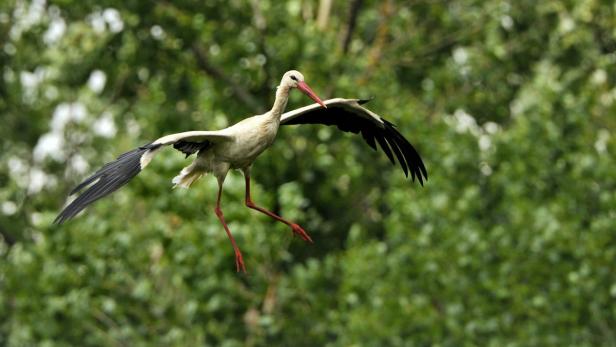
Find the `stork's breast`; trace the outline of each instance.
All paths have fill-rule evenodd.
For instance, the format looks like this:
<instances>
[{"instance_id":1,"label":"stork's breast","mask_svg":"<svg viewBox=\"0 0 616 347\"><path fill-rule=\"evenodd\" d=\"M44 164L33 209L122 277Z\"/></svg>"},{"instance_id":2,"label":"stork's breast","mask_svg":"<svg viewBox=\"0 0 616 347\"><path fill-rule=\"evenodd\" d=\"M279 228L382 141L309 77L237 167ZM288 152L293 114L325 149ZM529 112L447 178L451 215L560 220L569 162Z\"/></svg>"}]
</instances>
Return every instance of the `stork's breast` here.
<instances>
[{"instance_id":1,"label":"stork's breast","mask_svg":"<svg viewBox=\"0 0 616 347\"><path fill-rule=\"evenodd\" d=\"M276 136L277 128L269 127L260 124L253 128L245 129L240 135L236 136L235 141L222 144L217 148L216 153L220 159L231 163L235 167L242 167L251 164L256 158L260 154L272 144Z\"/></svg>"}]
</instances>

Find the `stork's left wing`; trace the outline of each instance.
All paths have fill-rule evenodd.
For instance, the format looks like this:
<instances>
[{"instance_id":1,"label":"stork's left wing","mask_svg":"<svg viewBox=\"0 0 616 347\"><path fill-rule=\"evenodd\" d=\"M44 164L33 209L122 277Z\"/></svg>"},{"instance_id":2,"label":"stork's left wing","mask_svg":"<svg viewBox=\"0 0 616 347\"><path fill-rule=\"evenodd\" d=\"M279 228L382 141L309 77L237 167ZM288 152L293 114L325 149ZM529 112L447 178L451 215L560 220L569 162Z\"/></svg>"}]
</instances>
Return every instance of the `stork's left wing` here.
<instances>
[{"instance_id":1,"label":"stork's left wing","mask_svg":"<svg viewBox=\"0 0 616 347\"><path fill-rule=\"evenodd\" d=\"M85 189L80 195L61 211L53 223L60 224L73 217L89 205L121 188L137 175L146 167L160 149L169 145L188 156L199 151L205 150L214 143L233 140L231 136L221 131L189 131L165 136L152 142L122 154L115 160L106 164L72 190L69 195L76 194Z\"/></svg>"},{"instance_id":2,"label":"stork's left wing","mask_svg":"<svg viewBox=\"0 0 616 347\"><path fill-rule=\"evenodd\" d=\"M315 104L284 113L281 118L281 125L312 124L334 125L343 131L362 135L364 139L373 149L377 150L376 141L380 146L392 163L395 164L394 155L395 155L406 176L410 171L413 182L417 178L422 186L427 177L427 171L419 154L407 139L398 132L395 125L362 106L367 100L335 98L325 101L327 108Z\"/></svg>"}]
</instances>

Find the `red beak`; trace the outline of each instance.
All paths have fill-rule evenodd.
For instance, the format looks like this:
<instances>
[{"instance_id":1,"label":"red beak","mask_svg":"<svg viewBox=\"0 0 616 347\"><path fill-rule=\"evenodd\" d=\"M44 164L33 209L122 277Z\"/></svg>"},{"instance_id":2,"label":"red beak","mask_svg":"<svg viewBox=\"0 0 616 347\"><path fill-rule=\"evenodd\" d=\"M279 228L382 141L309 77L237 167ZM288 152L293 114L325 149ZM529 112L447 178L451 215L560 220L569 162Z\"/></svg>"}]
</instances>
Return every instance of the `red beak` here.
<instances>
[{"instance_id":1,"label":"red beak","mask_svg":"<svg viewBox=\"0 0 616 347\"><path fill-rule=\"evenodd\" d=\"M327 108L327 107L322 101L312 90L304 81L299 81L297 84L297 88L314 100L314 101L322 106L322 107Z\"/></svg>"}]
</instances>

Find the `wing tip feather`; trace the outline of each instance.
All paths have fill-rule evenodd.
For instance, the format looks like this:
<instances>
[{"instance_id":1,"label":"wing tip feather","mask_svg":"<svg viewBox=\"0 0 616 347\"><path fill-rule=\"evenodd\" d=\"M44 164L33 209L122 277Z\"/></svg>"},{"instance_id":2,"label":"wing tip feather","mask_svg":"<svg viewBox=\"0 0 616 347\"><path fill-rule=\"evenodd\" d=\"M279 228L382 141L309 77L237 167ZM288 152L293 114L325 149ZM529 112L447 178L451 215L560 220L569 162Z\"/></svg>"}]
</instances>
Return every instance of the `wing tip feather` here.
<instances>
[{"instance_id":1,"label":"wing tip feather","mask_svg":"<svg viewBox=\"0 0 616 347\"><path fill-rule=\"evenodd\" d=\"M142 170L141 163L141 159L144 154L151 150L157 149L161 145L150 143L119 155L116 160L106 164L94 174L86 179L71 191L70 195L77 193L87 186L90 186L74 200L63 209L54 220L53 224L61 224L77 215L77 214L96 201L114 192L126 184Z\"/></svg>"},{"instance_id":2,"label":"wing tip feather","mask_svg":"<svg viewBox=\"0 0 616 347\"><path fill-rule=\"evenodd\" d=\"M399 147L402 152L406 165L411 173L411 179L414 183L416 178L422 187L428 177L426 168L420 155L408 140L398 131L393 123L381 118L385 126L385 130L390 136L395 144ZM400 162L400 165L404 168L404 164Z\"/></svg>"},{"instance_id":3,"label":"wing tip feather","mask_svg":"<svg viewBox=\"0 0 616 347\"><path fill-rule=\"evenodd\" d=\"M360 105L363 105L371 101L376 97L372 96L371 97L364 99L357 99L357 103Z\"/></svg>"}]
</instances>

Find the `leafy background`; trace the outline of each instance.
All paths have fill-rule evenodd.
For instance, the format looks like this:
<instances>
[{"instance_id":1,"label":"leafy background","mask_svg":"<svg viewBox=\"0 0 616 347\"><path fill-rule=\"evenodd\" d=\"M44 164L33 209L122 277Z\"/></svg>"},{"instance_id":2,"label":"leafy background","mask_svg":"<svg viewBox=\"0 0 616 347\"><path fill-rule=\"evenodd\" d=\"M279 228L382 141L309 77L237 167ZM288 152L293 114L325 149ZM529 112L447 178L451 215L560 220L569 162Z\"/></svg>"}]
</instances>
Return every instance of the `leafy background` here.
<instances>
[{"instance_id":1,"label":"leafy background","mask_svg":"<svg viewBox=\"0 0 616 347\"><path fill-rule=\"evenodd\" d=\"M261 346L265 345L394 346L616 346L616 190L616 140L616 5L610 0L436 0L270 1L4 0L0 4L0 346L106 345L111 346ZM247 261L248 275L235 274L232 249L213 212L216 181L206 176L191 190L171 190L170 180L188 161L168 149L128 186L60 228L51 222L65 201L66 193L90 172L125 151L170 132L224 127L270 107L279 77L290 68L298 68L321 97L375 97L368 107L396 123L419 149L431 174L425 188L411 182L380 153L374 153L360 139L326 127L305 126L282 129L275 145L256 162L254 169L255 200L302 224L317 242L311 246L292 236L287 228L243 206L243 178L236 172L227 179L222 207ZM308 104L306 97L294 92L288 109Z\"/></svg>"}]
</instances>

